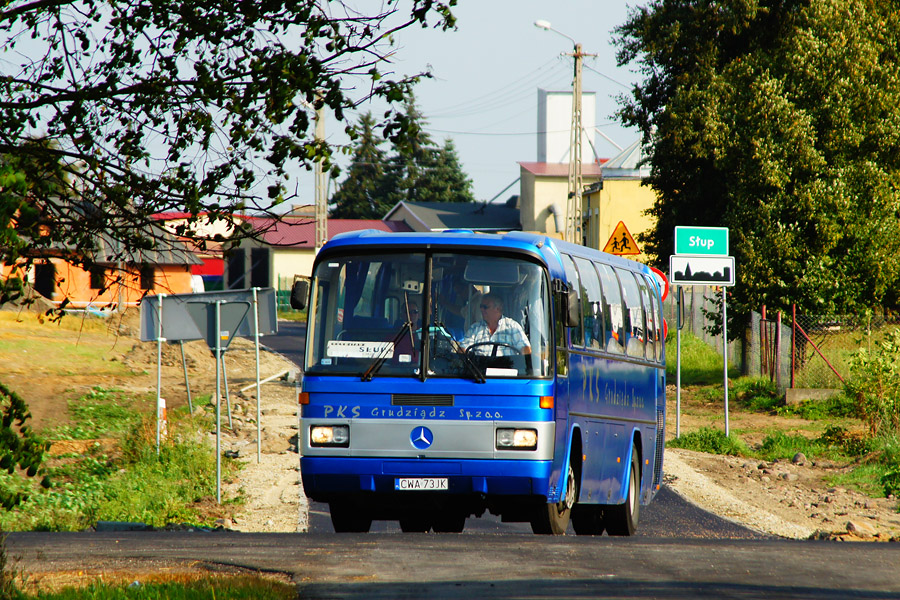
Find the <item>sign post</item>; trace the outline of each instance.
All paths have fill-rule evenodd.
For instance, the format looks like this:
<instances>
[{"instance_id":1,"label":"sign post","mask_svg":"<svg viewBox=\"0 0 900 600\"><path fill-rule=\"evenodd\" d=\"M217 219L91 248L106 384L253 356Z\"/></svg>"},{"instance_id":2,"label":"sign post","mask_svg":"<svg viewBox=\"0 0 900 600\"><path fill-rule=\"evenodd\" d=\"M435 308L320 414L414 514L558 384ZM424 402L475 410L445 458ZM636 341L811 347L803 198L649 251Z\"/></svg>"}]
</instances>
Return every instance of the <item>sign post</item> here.
<instances>
[{"instance_id":1,"label":"sign post","mask_svg":"<svg viewBox=\"0 0 900 600\"><path fill-rule=\"evenodd\" d=\"M726 437L730 434L729 416L727 311L726 298L726 287L735 285L735 259L729 254L729 229L721 227L701 227L675 226L675 254L670 257L670 281L678 286L691 285L713 285L722 287L723 362L725 429ZM680 437L680 326L677 339L676 437Z\"/></svg>"}]
</instances>

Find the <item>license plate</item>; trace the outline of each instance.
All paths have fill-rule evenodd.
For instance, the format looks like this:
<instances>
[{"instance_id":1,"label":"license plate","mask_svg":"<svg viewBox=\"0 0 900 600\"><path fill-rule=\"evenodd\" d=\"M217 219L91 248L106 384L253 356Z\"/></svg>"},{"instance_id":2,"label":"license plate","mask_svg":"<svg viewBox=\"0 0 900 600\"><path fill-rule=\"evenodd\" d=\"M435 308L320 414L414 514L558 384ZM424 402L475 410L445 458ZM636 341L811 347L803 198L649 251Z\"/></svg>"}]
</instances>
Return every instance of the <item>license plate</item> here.
<instances>
[{"instance_id":1,"label":"license plate","mask_svg":"<svg viewBox=\"0 0 900 600\"><path fill-rule=\"evenodd\" d=\"M431 491L448 490L448 478L395 478L395 490L400 491Z\"/></svg>"}]
</instances>

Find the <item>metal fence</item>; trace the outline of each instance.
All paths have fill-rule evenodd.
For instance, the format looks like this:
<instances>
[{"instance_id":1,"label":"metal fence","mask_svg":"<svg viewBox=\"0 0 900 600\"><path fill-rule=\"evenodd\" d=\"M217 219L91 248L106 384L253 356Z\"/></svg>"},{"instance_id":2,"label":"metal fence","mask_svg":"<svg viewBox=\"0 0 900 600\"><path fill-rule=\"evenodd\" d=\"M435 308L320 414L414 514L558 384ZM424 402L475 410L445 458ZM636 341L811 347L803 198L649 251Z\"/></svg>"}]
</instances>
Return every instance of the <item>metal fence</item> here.
<instances>
[{"instance_id":1,"label":"metal fence","mask_svg":"<svg viewBox=\"0 0 900 600\"><path fill-rule=\"evenodd\" d=\"M809 315L766 312L764 306L760 312L753 311L746 331L729 339L728 352L730 371L737 375L764 376L775 382L781 392L788 388L840 388L850 374L850 359L860 348L870 348L890 330L900 326L900 316ZM721 292L706 286L685 287L685 322L684 329L705 342L721 354L723 336L709 334L710 314L717 315L721 310ZM676 322L675 294L673 292L664 304L664 311L671 330Z\"/></svg>"}]
</instances>

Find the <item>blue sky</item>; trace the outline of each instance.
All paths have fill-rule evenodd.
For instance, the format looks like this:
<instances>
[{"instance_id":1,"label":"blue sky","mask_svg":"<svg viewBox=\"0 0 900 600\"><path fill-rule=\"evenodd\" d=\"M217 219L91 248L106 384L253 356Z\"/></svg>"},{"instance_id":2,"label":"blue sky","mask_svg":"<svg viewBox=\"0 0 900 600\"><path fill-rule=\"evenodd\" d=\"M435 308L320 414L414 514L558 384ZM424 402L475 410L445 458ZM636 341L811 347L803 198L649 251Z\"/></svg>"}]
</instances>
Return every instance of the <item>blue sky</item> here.
<instances>
[{"instance_id":1,"label":"blue sky","mask_svg":"<svg viewBox=\"0 0 900 600\"><path fill-rule=\"evenodd\" d=\"M436 142L452 137L466 173L473 179L475 197L480 200L490 200L519 176L518 161L536 161L537 89L571 90L573 67L572 59L562 54L572 51L572 42L559 34L534 27L534 20L546 20L561 32L581 43L585 52L598 55L584 59L583 90L596 92L596 123L601 132L623 148L639 137L639 132L619 126L611 116L618 109L614 97L627 92L630 85L640 80L634 66L617 68L611 30L625 21L630 6L637 4L608 0L462 0L454 10L458 20L456 32L415 28L402 31L397 37L397 52L391 70L405 75L430 69L434 76L417 86L417 104L428 121L428 130ZM594 136L597 153L607 159L619 151L599 134ZM361 111L371 110L376 116L383 112L382 106L362 105ZM496 199L501 201L518 192L518 183ZM309 199L313 195L309 178Z\"/></svg>"}]
</instances>

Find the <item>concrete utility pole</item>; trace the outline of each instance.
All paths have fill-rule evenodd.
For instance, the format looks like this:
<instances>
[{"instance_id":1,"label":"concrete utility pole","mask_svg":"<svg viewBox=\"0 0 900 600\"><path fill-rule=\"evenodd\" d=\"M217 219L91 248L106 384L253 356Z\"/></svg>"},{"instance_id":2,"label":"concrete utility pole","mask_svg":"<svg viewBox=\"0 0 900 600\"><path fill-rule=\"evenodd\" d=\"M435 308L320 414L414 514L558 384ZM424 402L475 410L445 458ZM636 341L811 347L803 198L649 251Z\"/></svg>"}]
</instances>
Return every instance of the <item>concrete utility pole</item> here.
<instances>
[{"instance_id":1,"label":"concrete utility pole","mask_svg":"<svg viewBox=\"0 0 900 600\"><path fill-rule=\"evenodd\" d=\"M315 211L316 229L315 252L317 253L327 241L327 180L324 171L324 159L319 159L315 165L315 176L314 180L315 192ZM320 108L316 110L316 119L315 138L318 143L324 141L325 136L324 109Z\"/></svg>"},{"instance_id":2,"label":"concrete utility pole","mask_svg":"<svg viewBox=\"0 0 900 600\"><path fill-rule=\"evenodd\" d=\"M570 135L570 158L568 176L568 194L566 233L565 240L579 244L583 243L582 200L583 185L581 156L582 150L582 60L584 56L581 43L575 43L573 55L574 60L573 99L572 120Z\"/></svg>"},{"instance_id":3,"label":"concrete utility pole","mask_svg":"<svg viewBox=\"0 0 900 600\"><path fill-rule=\"evenodd\" d=\"M533 24L539 28L554 32L571 41L574 46L573 52L568 55L574 58L573 98L572 119L570 134L570 140L567 205L565 229L565 240L573 243L584 244L583 223L583 185L581 156L583 128L582 121L582 64L584 56L595 56L582 52L582 45L573 38L553 28L549 22L544 20L537 20Z\"/></svg>"}]
</instances>

